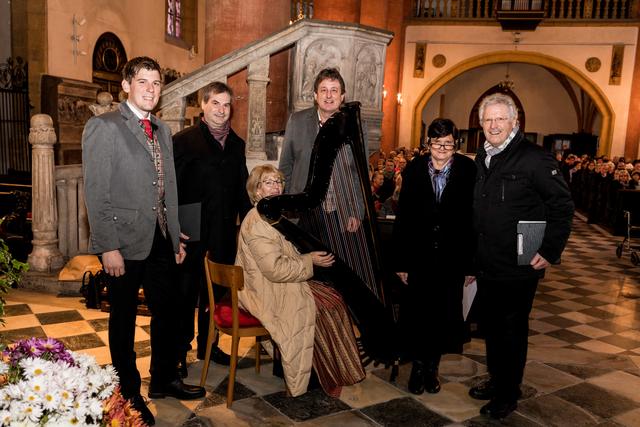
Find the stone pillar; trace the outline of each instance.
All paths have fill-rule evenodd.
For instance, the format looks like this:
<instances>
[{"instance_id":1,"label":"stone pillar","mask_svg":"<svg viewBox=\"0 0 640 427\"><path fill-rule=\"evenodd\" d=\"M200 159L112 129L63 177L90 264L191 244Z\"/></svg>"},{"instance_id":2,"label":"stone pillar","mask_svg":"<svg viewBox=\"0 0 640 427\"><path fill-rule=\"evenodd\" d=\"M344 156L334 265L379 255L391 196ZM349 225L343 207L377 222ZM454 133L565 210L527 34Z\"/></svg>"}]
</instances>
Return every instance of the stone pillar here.
<instances>
[{"instance_id":1,"label":"stone pillar","mask_svg":"<svg viewBox=\"0 0 640 427\"><path fill-rule=\"evenodd\" d=\"M269 82L269 55L255 61L248 66L248 75L247 80L249 88L248 121L247 119L248 131L247 158L263 160L267 159L265 148L266 106L266 89Z\"/></svg>"},{"instance_id":2,"label":"stone pillar","mask_svg":"<svg viewBox=\"0 0 640 427\"><path fill-rule=\"evenodd\" d=\"M624 150L624 155L625 159L637 159L640 152L640 111L638 111L638 105L640 105L640 55L636 55L633 70L633 77L631 85L630 100L628 114L627 129ZM585 129L586 132L592 132L592 129ZM636 41L640 41L640 33ZM611 155L619 153L603 153Z\"/></svg>"},{"instance_id":3,"label":"stone pillar","mask_svg":"<svg viewBox=\"0 0 640 427\"><path fill-rule=\"evenodd\" d=\"M56 194L54 178L54 156L53 147L56 142L56 137L53 127L53 122L50 116L43 114L37 114L32 117L29 141L32 146L32 213L33 249L28 258L28 262L32 271L45 272L52 272L61 268L64 264L64 259L58 247L57 230Z\"/></svg>"},{"instance_id":4,"label":"stone pillar","mask_svg":"<svg viewBox=\"0 0 640 427\"><path fill-rule=\"evenodd\" d=\"M184 120L186 109L186 98L182 98L165 107L162 110L162 114L161 119L170 127L172 135L180 131L184 128Z\"/></svg>"}]
</instances>

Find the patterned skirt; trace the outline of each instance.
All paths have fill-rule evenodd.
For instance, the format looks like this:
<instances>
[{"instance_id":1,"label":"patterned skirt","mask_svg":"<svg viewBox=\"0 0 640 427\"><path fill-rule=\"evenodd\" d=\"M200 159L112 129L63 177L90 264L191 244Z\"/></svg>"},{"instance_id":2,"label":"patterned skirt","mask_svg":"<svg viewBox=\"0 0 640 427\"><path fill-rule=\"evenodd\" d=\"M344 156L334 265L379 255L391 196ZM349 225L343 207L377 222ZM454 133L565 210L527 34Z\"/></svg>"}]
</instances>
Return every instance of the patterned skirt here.
<instances>
[{"instance_id":1,"label":"patterned skirt","mask_svg":"<svg viewBox=\"0 0 640 427\"><path fill-rule=\"evenodd\" d=\"M313 359L313 365L323 389L329 396L339 397L343 386L355 384L363 380L366 375L361 362L350 316L340 294L334 289L320 282L311 280L308 283L312 292L316 306L316 322Z\"/></svg>"}]
</instances>

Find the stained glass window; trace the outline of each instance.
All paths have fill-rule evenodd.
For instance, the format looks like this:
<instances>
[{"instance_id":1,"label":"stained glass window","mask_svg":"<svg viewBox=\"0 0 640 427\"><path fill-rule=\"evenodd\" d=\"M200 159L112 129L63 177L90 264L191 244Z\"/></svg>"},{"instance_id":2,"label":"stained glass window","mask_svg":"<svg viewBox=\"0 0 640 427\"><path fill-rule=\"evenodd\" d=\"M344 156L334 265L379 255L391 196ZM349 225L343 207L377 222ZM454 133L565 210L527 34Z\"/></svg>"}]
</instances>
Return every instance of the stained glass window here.
<instances>
[{"instance_id":1,"label":"stained glass window","mask_svg":"<svg viewBox=\"0 0 640 427\"><path fill-rule=\"evenodd\" d=\"M167 0L167 34L174 37L178 38L182 38L181 23L182 17L181 0Z\"/></svg>"}]
</instances>

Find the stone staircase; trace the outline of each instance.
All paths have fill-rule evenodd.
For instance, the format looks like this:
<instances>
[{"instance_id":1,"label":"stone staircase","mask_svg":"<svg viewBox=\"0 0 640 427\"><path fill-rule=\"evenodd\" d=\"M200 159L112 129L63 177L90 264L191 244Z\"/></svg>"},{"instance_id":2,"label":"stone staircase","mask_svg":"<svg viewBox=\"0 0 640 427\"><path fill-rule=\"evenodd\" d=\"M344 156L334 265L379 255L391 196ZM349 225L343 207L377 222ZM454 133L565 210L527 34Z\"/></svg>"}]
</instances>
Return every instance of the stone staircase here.
<instances>
[{"instance_id":1,"label":"stone staircase","mask_svg":"<svg viewBox=\"0 0 640 427\"><path fill-rule=\"evenodd\" d=\"M165 87L159 105L163 121L168 123L174 133L180 131L184 125L187 97L213 81L226 81L228 77L246 68L249 97L248 116L247 159L265 159L265 136L267 108L266 87L269 82L269 60L271 56L290 49L290 67L291 71L289 109L290 113L313 106L313 82L316 75L324 67L337 67L345 80L347 101L356 100L361 102L361 112L370 151L379 149L381 132L383 77L387 45L393 36L391 32L355 24L302 19L271 35L212 61L193 73L172 82Z\"/></svg>"}]
</instances>

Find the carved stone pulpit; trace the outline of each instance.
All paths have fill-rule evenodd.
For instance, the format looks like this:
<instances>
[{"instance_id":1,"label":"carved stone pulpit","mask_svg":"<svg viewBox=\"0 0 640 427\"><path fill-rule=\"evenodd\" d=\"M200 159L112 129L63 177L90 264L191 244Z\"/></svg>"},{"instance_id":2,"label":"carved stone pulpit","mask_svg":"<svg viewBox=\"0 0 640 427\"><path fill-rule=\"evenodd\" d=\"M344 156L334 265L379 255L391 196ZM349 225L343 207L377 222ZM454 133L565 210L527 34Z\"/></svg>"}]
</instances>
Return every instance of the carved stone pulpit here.
<instances>
[{"instance_id":1,"label":"carved stone pulpit","mask_svg":"<svg viewBox=\"0 0 640 427\"><path fill-rule=\"evenodd\" d=\"M380 146L381 134L384 69L387 45L393 36L391 32L353 24L333 25L319 28L297 42L295 48L293 74L291 90L291 105L294 112L313 106L313 86L316 75L323 69L330 67L337 68L345 81L346 88L345 101L359 101L361 105L361 114L364 135L368 140L368 152L378 151Z\"/></svg>"}]
</instances>

